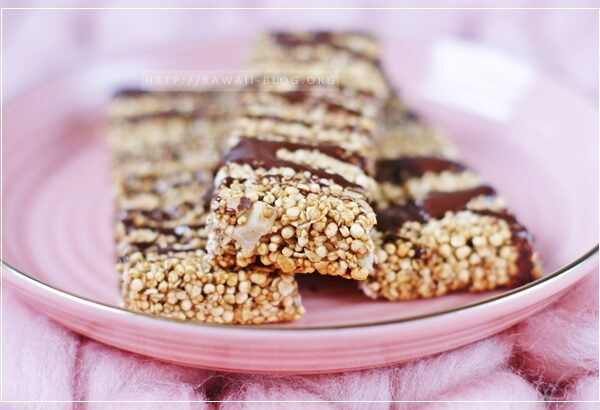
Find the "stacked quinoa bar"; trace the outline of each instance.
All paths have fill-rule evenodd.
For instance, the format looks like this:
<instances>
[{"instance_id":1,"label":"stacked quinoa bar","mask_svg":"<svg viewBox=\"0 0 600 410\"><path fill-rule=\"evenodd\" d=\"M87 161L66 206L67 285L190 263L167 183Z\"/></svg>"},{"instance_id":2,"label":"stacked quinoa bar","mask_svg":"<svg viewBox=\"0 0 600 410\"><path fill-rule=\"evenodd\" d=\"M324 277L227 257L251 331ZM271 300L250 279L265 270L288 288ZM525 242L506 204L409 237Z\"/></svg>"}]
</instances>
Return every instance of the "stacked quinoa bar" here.
<instances>
[{"instance_id":1,"label":"stacked quinoa bar","mask_svg":"<svg viewBox=\"0 0 600 410\"><path fill-rule=\"evenodd\" d=\"M298 319L303 312L296 282L291 275L280 274L258 267L247 269L236 268L225 270L208 265L205 253L206 239L206 196L212 186L213 171L222 154L237 104L233 93L205 92L148 92L125 90L116 95L110 106L109 144L113 154L113 174L117 206L117 223L116 230L118 260L117 269L121 276L123 298L126 307L131 310L184 320L189 319L212 323L241 323L255 324Z\"/></svg>"},{"instance_id":2,"label":"stacked quinoa bar","mask_svg":"<svg viewBox=\"0 0 600 410\"><path fill-rule=\"evenodd\" d=\"M323 274L355 280L368 297L395 301L438 296L457 291L481 291L522 284L541 275L529 233L506 208L502 199L472 171L459 162L456 147L407 108L391 88L380 66L378 42L370 35L348 32L280 32L260 35L247 68L255 74L253 83L235 92L148 91L124 90L116 94L110 105L109 144L113 154L113 175L117 208L117 270L121 277L123 301L128 309L183 320L194 320L211 323L256 324L297 320L304 312L294 274Z\"/></svg>"}]
</instances>

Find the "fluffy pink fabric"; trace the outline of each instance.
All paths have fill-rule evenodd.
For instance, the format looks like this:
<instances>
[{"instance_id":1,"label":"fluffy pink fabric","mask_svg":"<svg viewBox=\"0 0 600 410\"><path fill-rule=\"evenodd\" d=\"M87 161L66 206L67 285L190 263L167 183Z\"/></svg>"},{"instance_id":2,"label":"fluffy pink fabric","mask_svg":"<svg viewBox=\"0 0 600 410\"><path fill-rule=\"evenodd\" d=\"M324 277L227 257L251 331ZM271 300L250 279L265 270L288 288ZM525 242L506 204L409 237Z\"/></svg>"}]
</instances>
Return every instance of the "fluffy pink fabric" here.
<instances>
[{"instance_id":1,"label":"fluffy pink fabric","mask_svg":"<svg viewBox=\"0 0 600 410\"><path fill-rule=\"evenodd\" d=\"M436 397L453 392L459 392L464 385L472 380L481 378L496 371L507 363L510 356L511 346L506 336L497 336L450 352L414 362L392 369L394 381L393 390L393 400L432 400Z\"/></svg>"},{"instance_id":2,"label":"fluffy pink fabric","mask_svg":"<svg viewBox=\"0 0 600 410\"><path fill-rule=\"evenodd\" d=\"M71 400L73 396L73 380L76 367L75 363L81 338L67 330L26 306L4 289L3 293L2 338L2 400L49 400L54 401ZM45 404L28 405L28 409L71 409L71 404L58 403Z\"/></svg>"},{"instance_id":3,"label":"fluffy pink fabric","mask_svg":"<svg viewBox=\"0 0 600 410\"><path fill-rule=\"evenodd\" d=\"M523 364L528 370L546 382L557 384L568 382L572 379L592 373L597 373L598 369L598 275L591 275L580 283L574 291L544 312L532 317L518 326L516 333L516 347L523 352L522 357Z\"/></svg>"},{"instance_id":4,"label":"fluffy pink fabric","mask_svg":"<svg viewBox=\"0 0 600 410\"><path fill-rule=\"evenodd\" d=\"M206 400L203 390L196 391L197 385L207 379L211 373L206 371L190 369L166 364L127 353L92 342L86 342L80 352L80 359L79 371L76 377L77 390L82 400L104 400L127 401L135 400L154 401L172 401L179 400L183 401ZM131 403L127 405L121 404L119 409L156 409L156 403ZM199 408L195 403L171 403L169 409L193 409L207 408L207 404ZM91 409L108 409L115 408L109 403L95 403L87 407Z\"/></svg>"},{"instance_id":5,"label":"fluffy pink fabric","mask_svg":"<svg viewBox=\"0 0 600 410\"><path fill-rule=\"evenodd\" d=\"M222 404L219 408L250 409L279 408L283 405L252 402L263 400L334 400L408 401L396 403L287 403L284 408L295 409L428 409L545 409L568 410L594 408L584 403L544 403L539 400L598 400L598 277L593 273L549 308L504 333L450 352L392 367L330 375L274 377L216 373L170 365L107 347L69 332L23 304L5 288L3 333L4 347L2 364L5 400L97 400L84 407L92 409L116 408L113 404L101 402L106 400L121 401L139 400L180 401L167 406L176 409L209 408L208 404L184 402L200 400L228 400L244 402ZM10 408L40 408L72 409L71 403L36 404L9 403ZM118 409L163 409L166 403L119 403ZM484 402L490 400L523 401L494 403ZM409 401L431 401L418 404Z\"/></svg>"},{"instance_id":6,"label":"fluffy pink fabric","mask_svg":"<svg viewBox=\"0 0 600 410\"><path fill-rule=\"evenodd\" d=\"M393 385L392 380L393 369L389 368L328 375L280 377L256 376L240 376L233 379L224 395L225 400L241 400L246 401L267 400L355 400L388 401L392 400ZM368 404L346 403L345 408L376 409L381 408L380 404L374 403ZM251 404L239 404L233 408L264 409L264 403L255 403ZM305 408L305 404L297 403L288 406L293 409ZM333 405L324 408L337 408Z\"/></svg>"}]
</instances>

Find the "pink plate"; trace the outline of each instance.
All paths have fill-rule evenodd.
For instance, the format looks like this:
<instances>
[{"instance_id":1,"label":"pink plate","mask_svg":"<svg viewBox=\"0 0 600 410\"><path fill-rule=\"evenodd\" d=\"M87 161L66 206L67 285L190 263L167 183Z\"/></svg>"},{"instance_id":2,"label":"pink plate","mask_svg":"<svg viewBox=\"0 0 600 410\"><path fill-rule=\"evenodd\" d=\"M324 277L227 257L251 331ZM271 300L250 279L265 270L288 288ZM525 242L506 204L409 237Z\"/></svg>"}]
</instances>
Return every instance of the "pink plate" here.
<instances>
[{"instance_id":1,"label":"pink plate","mask_svg":"<svg viewBox=\"0 0 600 410\"><path fill-rule=\"evenodd\" d=\"M418 112L451 134L467 161L501 191L522 220L534 233L547 275L536 282L510 291L474 295L462 294L425 301L394 303L368 301L347 281L322 278L317 291L312 277L300 278L307 314L301 321L291 324L254 327L185 323L128 312L120 308L116 274L113 270L112 203L109 179L109 155L102 138L102 110L111 93L121 85L137 85L142 71L161 69L232 69L240 66L244 41L224 41L204 46L155 54L134 60L108 64L85 70L31 92L4 108L3 151L3 279L29 303L71 329L114 346L185 365L244 372L305 373L337 371L389 364L457 347L505 329L547 305L578 280L597 267L598 215L598 113L595 107L521 63L484 48L454 41L429 43L403 42L386 44L387 72Z\"/></svg>"}]
</instances>

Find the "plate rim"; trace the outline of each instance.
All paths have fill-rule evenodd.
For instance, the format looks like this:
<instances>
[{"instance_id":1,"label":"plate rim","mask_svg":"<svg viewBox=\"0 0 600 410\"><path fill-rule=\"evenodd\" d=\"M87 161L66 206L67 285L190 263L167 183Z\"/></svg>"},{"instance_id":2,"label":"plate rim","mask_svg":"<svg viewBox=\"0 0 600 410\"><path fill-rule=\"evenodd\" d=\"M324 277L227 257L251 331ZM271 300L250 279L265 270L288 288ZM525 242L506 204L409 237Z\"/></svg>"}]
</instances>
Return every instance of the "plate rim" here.
<instances>
[{"instance_id":1,"label":"plate rim","mask_svg":"<svg viewBox=\"0 0 600 410\"><path fill-rule=\"evenodd\" d=\"M90 298L78 295L47 283L31 276L8 263L4 259L0 260L1 265L0 274L4 280L4 269L6 269L16 277L43 290L80 304L84 304L97 309L131 317L141 317L168 322L172 324L202 328L206 327L231 330L277 331L286 332L305 332L344 329L369 328L406 323L413 323L427 319L437 318L493 304L524 293L529 293L540 285L549 283L573 271L582 265L598 256L600 249L599 243L581 256L565 266L536 280L519 287L508 290L498 295L476 302L440 311L402 318L371 322L366 322L337 325L291 327L283 327L279 324L253 325L239 325L207 323L192 321L186 321L129 310L122 307L94 300Z\"/></svg>"}]
</instances>

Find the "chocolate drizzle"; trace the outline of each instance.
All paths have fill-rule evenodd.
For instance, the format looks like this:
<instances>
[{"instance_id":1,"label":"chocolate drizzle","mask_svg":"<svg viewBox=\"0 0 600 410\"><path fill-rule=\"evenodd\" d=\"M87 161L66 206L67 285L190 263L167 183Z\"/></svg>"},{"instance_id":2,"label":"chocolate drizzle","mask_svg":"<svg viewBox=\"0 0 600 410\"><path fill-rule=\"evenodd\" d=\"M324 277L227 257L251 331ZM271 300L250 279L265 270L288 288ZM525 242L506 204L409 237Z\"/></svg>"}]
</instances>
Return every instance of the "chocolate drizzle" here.
<instances>
[{"instance_id":1,"label":"chocolate drizzle","mask_svg":"<svg viewBox=\"0 0 600 410\"><path fill-rule=\"evenodd\" d=\"M370 91L366 90L359 89L353 88L347 85L342 84L338 84L337 87L342 94L349 94L363 97L371 99L376 98L377 98L376 94Z\"/></svg>"},{"instance_id":2,"label":"chocolate drizzle","mask_svg":"<svg viewBox=\"0 0 600 410\"><path fill-rule=\"evenodd\" d=\"M174 246L161 247L157 246L153 243L146 242L146 243L137 242L132 244L139 251L144 252L148 252L151 247L151 251L157 254L165 254L181 252L188 252L200 250L204 250L204 248L195 246L191 247L183 248L177 248ZM128 260L128 256L126 255L119 258L119 262L124 262Z\"/></svg>"},{"instance_id":3,"label":"chocolate drizzle","mask_svg":"<svg viewBox=\"0 0 600 410\"><path fill-rule=\"evenodd\" d=\"M293 91L276 93L276 95L284 99L288 102L292 104L297 104L305 102L308 97L308 93L309 89L302 88Z\"/></svg>"},{"instance_id":4,"label":"chocolate drizzle","mask_svg":"<svg viewBox=\"0 0 600 410\"><path fill-rule=\"evenodd\" d=\"M466 209L468 202L472 199L479 196L491 196L496 193L490 186L480 186L472 189L458 191L446 192L432 192L423 199L411 202L404 205L392 205L386 208L377 211L378 229L390 235L395 235L404 223L410 221L425 222L431 219L441 219L448 212L458 212Z\"/></svg>"},{"instance_id":5,"label":"chocolate drizzle","mask_svg":"<svg viewBox=\"0 0 600 410\"><path fill-rule=\"evenodd\" d=\"M448 192L432 192L423 199L416 202L417 206L427 215L428 219L441 219L448 211L457 212L465 210L469 201L479 196L491 196L495 195L494 189L489 186L480 186L474 188L465 190Z\"/></svg>"},{"instance_id":6,"label":"chocolate drizzle","mask_svg":"<svg viewBox=\"0 0 600 410\"><path fill-rule=\"evenodd\" d=\"M414 157L404 157L393 159L385 159L377 161L376 170L376 180L379 182L387 182L399 185L410 178L423 176L426 172L439 173L446 171L457 172L464 171L465 167L459 163L441 158L424 156L416 156Z\"/></svg>"},{"instance_id":7,"label":"chocolate drizzle","mask_svg":"<svg viewBox=\"0 0 600 410\"><path fill-rule=\"evenodd\" d=\"M247 164L253 167L266 169L278 167L286 167L291 168L299 172L308 172L320 178L329 179L343 187L352 187L361 188L360 186L349 181L342 176L293 162L279 159L276 154L279 149L285 149L290 151L294 151L302 149L317 150L332 157L342 160L347 161L348 157L345 151L339 147L325 144L311 145L312 144L293 143L285 141L277 141L263 140L255 138L242 138L239 143L228 152L222 162L222 166L230 163Z\"/></svg>"},{"instance_id":8,"label":"chocolate drizzle","mask_svg":"<svg viewBox=\"0 0 600 410\"><path fill-rule=\"evenodd\" d=\"M186 213L193 209L197 206L190 202L182 202L177 208L167 209L164 210L160 209L150 209L152 210L138 209L122 210L117 214L120 221L133 221L137 218L142 218L160 222L176 220L184 217ZM179 209L181 208L188 208L186 209Z\"/></svg>"},{"instance_id":9,"label":"chocolate drizzle","mask_svg":"<svg viewBox=\"0 0 600 410\"><path fill-rule=\"evenodd\" d=\"M137 88L122 88L113 93L113 98L120 98L137 97L146 95L150 95L154 92Z\"/></svg>"},{"instance_id":10,"label":"chocolate drizzle","mask_svg":"<svg viewBox=\"0 0 600 410\"><path fill-rule=\"evenodd\" d=\"M148 89L134 88L131 87L119 89L113 94L113 98L132 98L146 96L154 96L163 95L172 96L191 95L195 95L202 96L203 92L191 90L163 89Z\"/></svg>"},{"instance_id":11,"label":"chocolate drizzle","mask_svg":"<svg viewBox=\"0 0 600 410\"><path fill-rule=\"evenodd\" d=\"M384 233L390 237L396 237L397 232L404 223L412 221L425 222L427 218L427 216L413 201L404 205L391 204L390 206L376 210L377 216L377 229Z\"/></svg>"},{"instance_id":12,"label":"chocolate drizzle","mask_svg":"<svg viewBox=\"0 0 600 410\"><path fill-rule=\"evenodd\" d=\"M314 105L323 104L328 112L333 113L345 113L357 116L362 114L358 111L347 107L342 104L333 102L327 99L322 95L316 95L311 92L311 87L304 86L296 90L284 92L274 92L273 95L277 96L292 104L311 103Z\"/></svg>"},{"instance_id":13,"label":"chocolate drizzle","mask_svg":"<svg viewBox=\"0 0 600 410\"><path fill-rule=\"evenodd\" d=\"M189 111L181 111L172 109L172 110L162 111L130 116L123 119L123 122L133 124L141 123L152 120L159 120L178 119L187 121L200 120L210 120L214 121L227 118L227 117L224 113L208 112L201 109L197 109Z\"/></svg>"},{"instance_id":14,"label":"chocolate drizzle","mask_svg":"<svg viewBox=\"0 0 600 410\"><path fill-rule=\"evenodd\" d=\"M121 222L125 228L125 232L128 233L135 230L147 229L164 235L183 236L187 232L191 230L196 230L205 228L207 226L203 223L193 224L180 224L176 226L170 227L162 226L158 226L154 224L142 223L137 223L132 219L122 219Z\"/></svg>"},{"instance_id":15,"label":"chocolate drizzle","mask_svg":"<svg viewBox=\"0 0 600 410\"><path fill-rule=\"evenodd\" d=\"M182 249L176 248L171 246L171 247L158 248L154 251L159 254L165 254L181 252L190 252L200 250L204 250L204 248L202 247L196 247L180 248Z\"/></svg>"},{"instance_id":16,"label":"chocolate drizzle","mask_svg":"<svg viewBox=\"0 0 600 410\"><path fill-rule=\"evenodd\" d=\"M304 45L316 45L325 44L329 45L334 44L334 38L333 33L325 31L315 31L313 32L300 34L288 32L274 32L270 35L274 40L281 45L292 47L296 47Z\"/></svg>"},{"instance_id":17,"label":"chocolate drizzle","mask_svg":"<svg viewBox=\"0 0 600 410\"><path fill-rule=\"evenodd\" d=\"M196 110L189 112L183 112L175 110L169 110L165 111L155 112L133 116L128 117L124 120L129 123L142 123L150 120L167 119L179 119L188 120L197 118L201 117L205 113L201 110Z\"/></svg>"}]
</instances>

